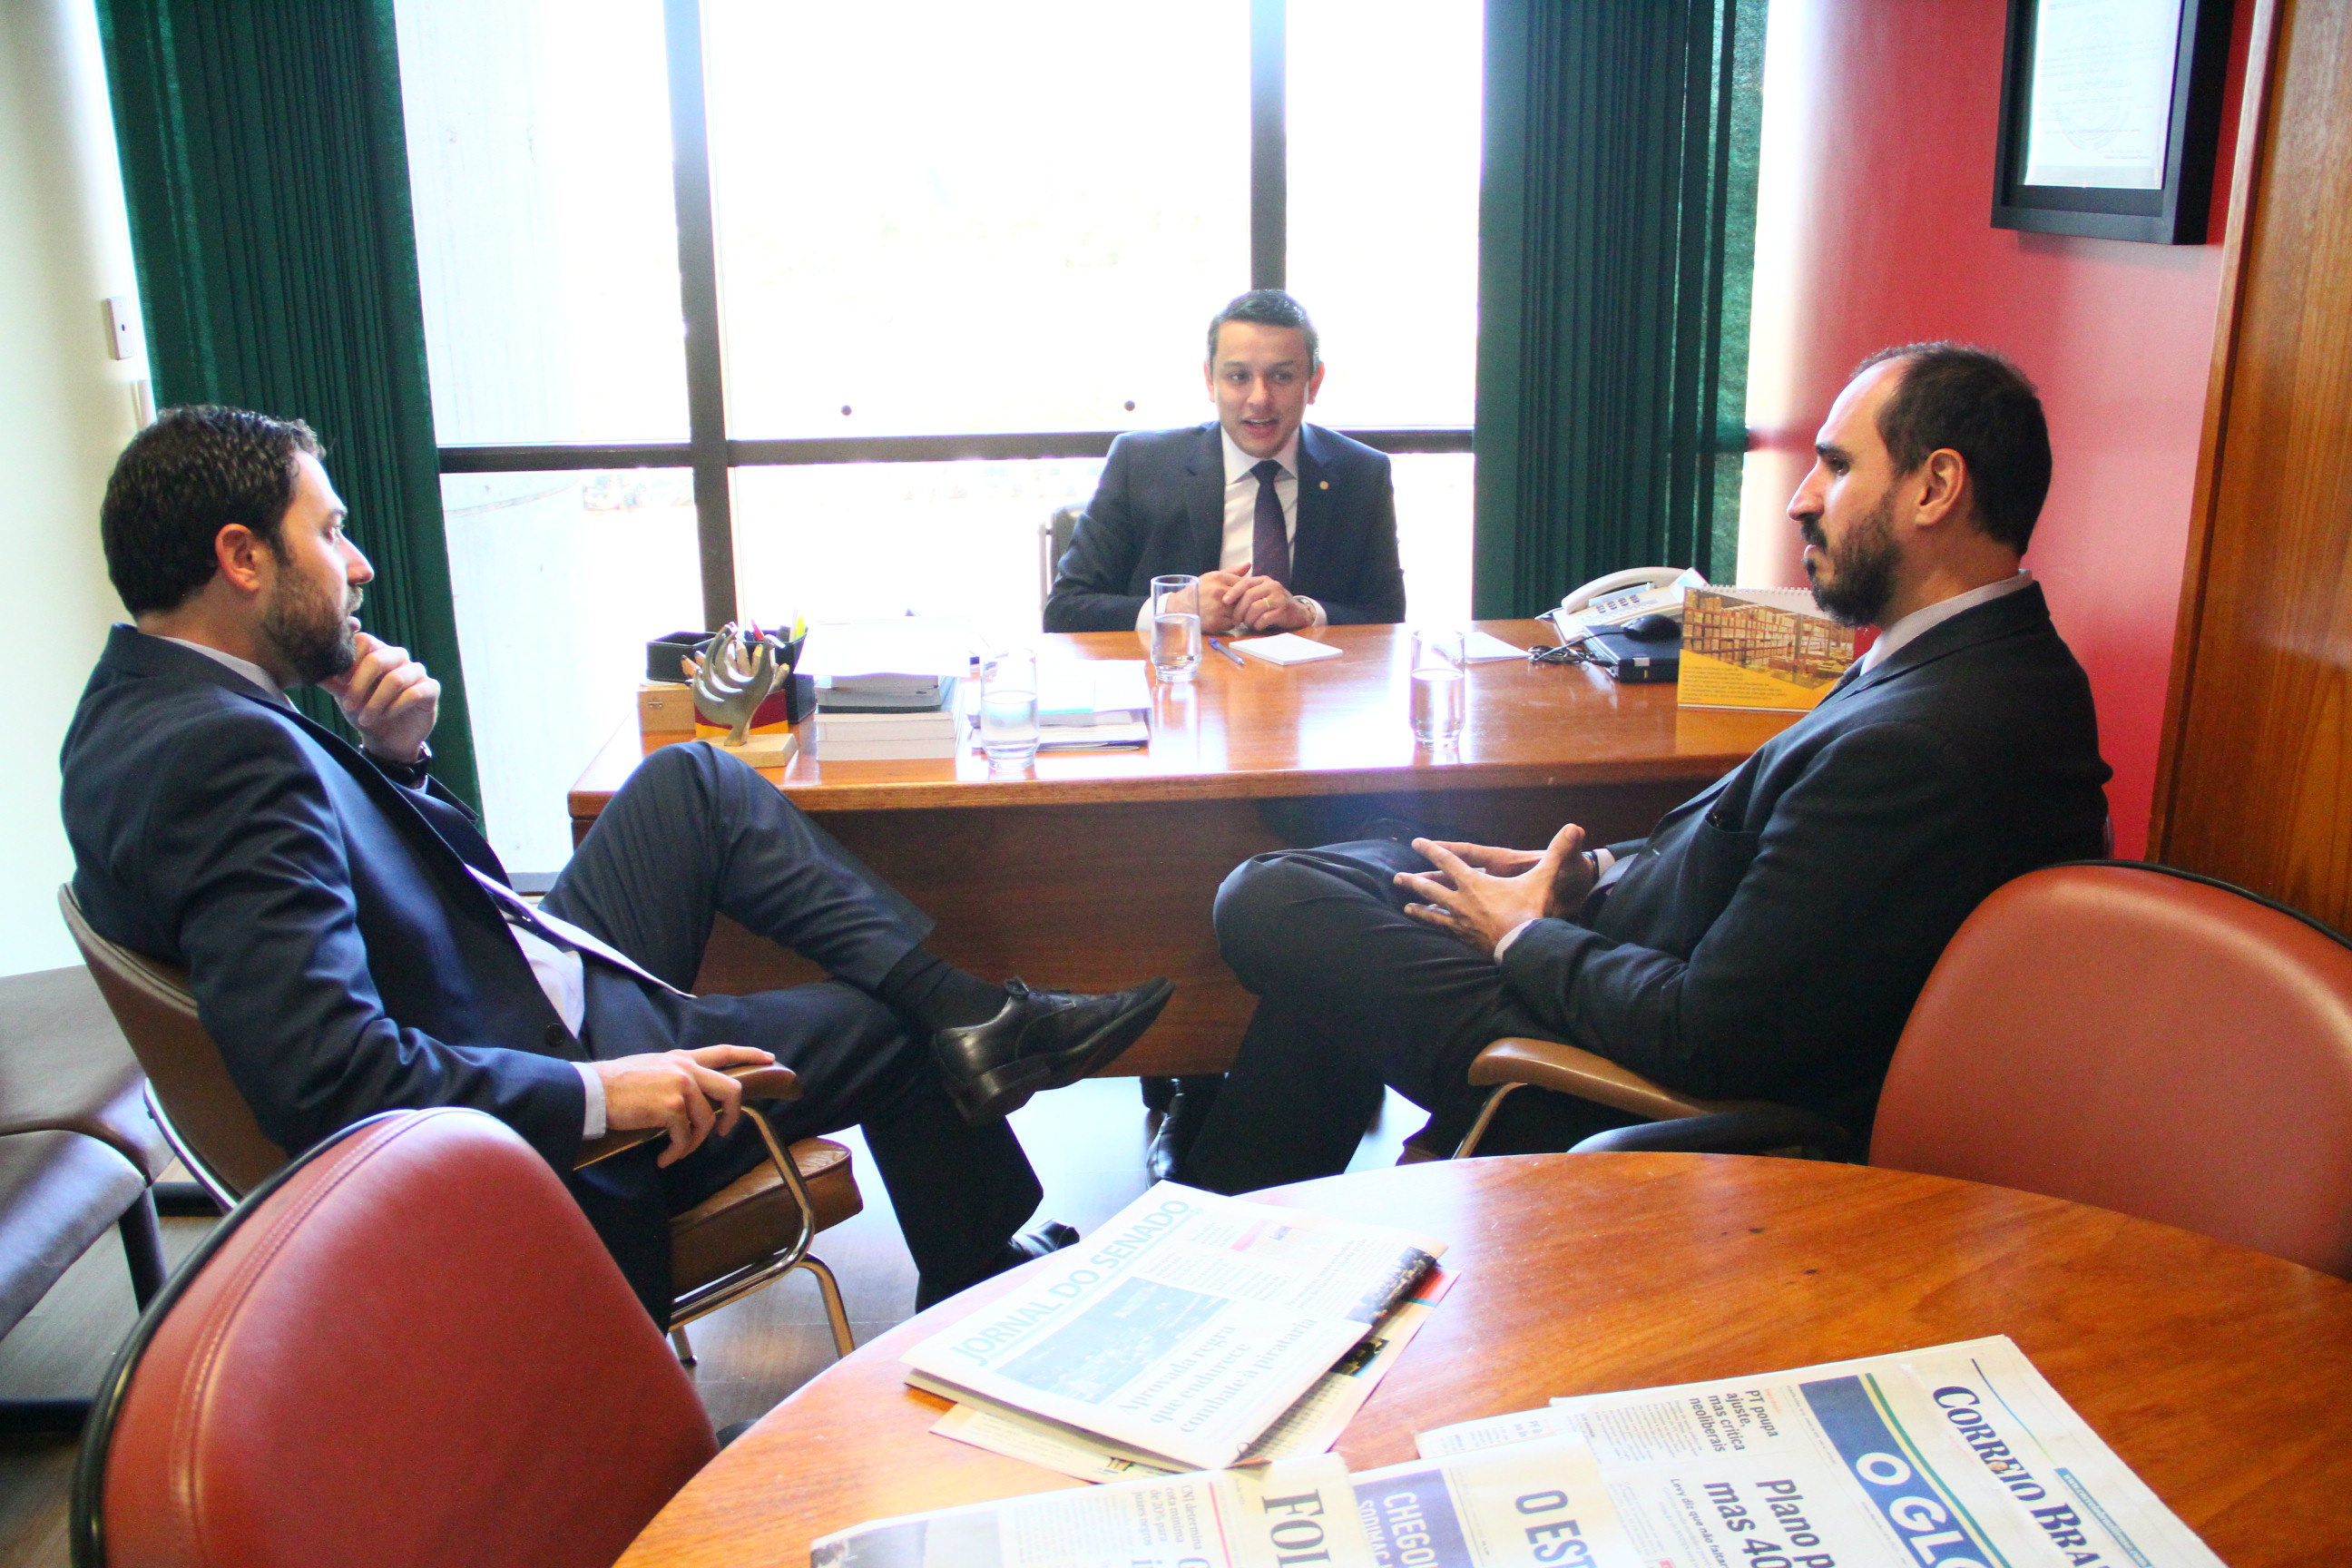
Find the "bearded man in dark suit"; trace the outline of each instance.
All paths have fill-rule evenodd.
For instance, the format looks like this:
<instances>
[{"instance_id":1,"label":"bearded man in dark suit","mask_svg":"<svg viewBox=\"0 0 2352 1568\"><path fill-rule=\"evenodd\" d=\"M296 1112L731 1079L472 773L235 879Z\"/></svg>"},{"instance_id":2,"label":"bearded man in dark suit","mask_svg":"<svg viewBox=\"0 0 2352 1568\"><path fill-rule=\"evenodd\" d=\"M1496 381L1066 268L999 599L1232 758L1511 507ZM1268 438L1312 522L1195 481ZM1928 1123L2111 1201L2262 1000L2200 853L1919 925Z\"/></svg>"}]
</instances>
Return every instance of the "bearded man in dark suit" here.
<instances>
[{"instance_id":1,"label":"bearded man in dark suit","mask_svg":"<svg viewBox=\"0 0 2352 1568\"><path fill-rule=\"evenodd\" d=\"M467 1105L505 1121L556 1167L656 1321L670 1310L668 1218L742 1174L762 1153L726 1068L779 1060L798 1074L803 1095L772 1118L786 1140L861 1124L920 1273L919 1305L1076 1237L1066 1226L1017 1237L1040 1189L1003 1117L1028 1098L1107 1064L1155 1018L1171 992L1163 980L1103 997L982 983L923 947L932 924L739 761L700 743L663 747L639 766L537 908L518 896L467 808L429 775L440 686L417 660L361 630L357 611L373 569L344 532L344 513L308 426L236 409L171 409L131 442L110 479L100 522L110 574L137 624L114 627L63 748L63 813L77 862L74 889L91 926L117 943L188 967L198 1011L264 1132L291 1152L383 1109ZM823 965L831 982L738 997L688 994L717 911ZM284 689L306 682L329 691L361 739L356 747L294 709ZM573 1172L579 1145L609 1131L657 1128L669 1136Z\"/></svg>"},{"instance_id":2,"label":"bearded man in dark suit","mask_svg":"<svg viewBox=\"0 0 2352 1568\"><path fill-rule=\"evenodd\" d=\"M2087 679L2052 625L2041 589L2019 565L2050 482L2048 431L2034 390L2007 361L1981 350L1933 342L1890 350L1867 361L1837 399L1816 441L1817 462L1790 502L1818 602L1845 624L1880 627L1878 641L1812 711L1639 840L1589 850L1572 824L1539 851L1414 838L1276 852L1244 864L1223 886L1214 912L1223 954L1260 1002L1220 1100L1180 1167L1198 1185L1233 1193L1343 1170L1387 1083L1433 1114L1416 1143L1441 1153L1459 1139L1480 1104L1465 1069L1489 1039L1519 1034L1572 1043L1692 1096L1779 1100L1822 1113L1865 1141L1879 1087L1909 1011L1944 945L1973 908L2000 883L2042 866L2104 852L2106 779ZM1582 1101L1531 1090L1507 1100L1482 1150L1554 1148L1626 1120Z\"/></svg>"}]
</instances>

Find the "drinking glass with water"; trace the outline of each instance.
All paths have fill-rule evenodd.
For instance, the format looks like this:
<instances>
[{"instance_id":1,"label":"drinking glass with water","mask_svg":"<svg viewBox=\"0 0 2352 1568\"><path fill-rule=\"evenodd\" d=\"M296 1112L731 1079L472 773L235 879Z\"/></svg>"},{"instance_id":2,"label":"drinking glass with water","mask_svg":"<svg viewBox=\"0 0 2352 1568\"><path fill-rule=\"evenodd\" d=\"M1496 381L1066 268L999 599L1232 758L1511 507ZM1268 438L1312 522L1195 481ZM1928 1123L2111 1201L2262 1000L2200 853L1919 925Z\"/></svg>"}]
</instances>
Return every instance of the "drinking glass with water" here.
<instances>
[{"instance_id":1,"label":"drinking glass with water","mask_svg":"<svg viewBox=\"0 0 2352 1568\"><path fill-rule=\"evenodd\" d=\"M1464 634L1457 629L1417 628L1413 633L1412 662L1410 676L1410 722L1416 741L1433 746L1449 747L1457 743L1465 723L1466 689Z\"/></svg>"},{"instance_id":2,"label":"drinking glass with water","mask_svg":"<svg viewBox=\"0 0 2352 1568\"><path fill-rule=\"evenodd\" d=\"M1193 679L1202 654L1198 577L1186 574L1157 576L1151 580L1150 657L1154 675L1165 682L1182 682Z\"/></svg>"},{"instance_id":3,"label":"drinking glass with water","mask_svg":"<svg viewBox=\"0 0 2352 1568\"><path fill-rule=\"evenodd\" d=\"M980 728L982 747L992 769L1018 771L1033 763L1039 743L1036 660L1034 650L1024 648L1001 651L982 662Z\"/></svg>"}]
</instances>

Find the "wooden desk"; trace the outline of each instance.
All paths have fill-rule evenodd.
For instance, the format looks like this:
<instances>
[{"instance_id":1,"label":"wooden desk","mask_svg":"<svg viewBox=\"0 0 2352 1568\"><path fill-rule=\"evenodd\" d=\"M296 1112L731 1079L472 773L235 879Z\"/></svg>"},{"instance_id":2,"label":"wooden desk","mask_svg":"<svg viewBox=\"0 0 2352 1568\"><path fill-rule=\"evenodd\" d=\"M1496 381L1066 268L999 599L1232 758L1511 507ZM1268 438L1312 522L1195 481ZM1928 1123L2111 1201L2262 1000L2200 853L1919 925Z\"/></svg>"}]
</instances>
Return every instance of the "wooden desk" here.
<instances>
[{"instance_id":1,"label":"wooden desk","mask_svg":"<svg viewBox=\"0 0 2352 1568\"><path fill-rule=\"evenodd\" d=\"M1860 1167L1727 1155L1536 1155L1416 1164L1280 1188L1266 1200L1434 1232L1449 1240L1457 1285L1338 1446L1354 1469L1412 1458L1412 1433L1574 1394L1714 1379L2007 1332L2084 1419L2233 1568L2335 1561L2352 1535L2352 1284L2176 1228L2009 1189ZM811 1539L866 1520L1077 1484L1042 1469L928 1435L943 1404L903 1386L898 1357L911 1343L1013 1285L993 1280L902 1325L814 1379L723 1452L665 1509L622 1560L623 1568L807 1564Z\"/></svg>"},{"instance_id":2,"label":"wooden desk","mask_svg":"<svg viewBox=\"0 0 2352 1568\"><path fill-rule=\"evenodd\" d=\"M1210 652L1192 687L1157 687L1150 751L1042 756L1031 774L991 776L984 760L825 763L804 732L803 753L768 775L865 861L940 921L933 948L976 973L1103 991L1162 973L1179 986L1166 1015L1113 1071L1169 1074L1223 1068L1252 1005L1216 954L1209 911L1218 883L1243 859L1289 842L1320 840L1375 812L1457 828L1486 842L1541 845L1563 821L1582 822L1600 843L1644 835L1660 816L1793 721L1791 715L1678 710L1673 685L1620 687L1591 667L1496 662L1472 667L1465 736L1452 755L1415 747L1405 720L1410 638L1402 626L1332 627L1312 635L1344 649L1342 657L1303 667L1235 666ZM722 920L697 988L735 992L816 979L818 971ZM570 795L576 842L648 749L631 725L614 737ZM1043 637L1043 658L1138 658L1144 650L1131 633ZM1533 621L1481 623L1517 647L1554 640Z\"/></svg>"}]
</instances>

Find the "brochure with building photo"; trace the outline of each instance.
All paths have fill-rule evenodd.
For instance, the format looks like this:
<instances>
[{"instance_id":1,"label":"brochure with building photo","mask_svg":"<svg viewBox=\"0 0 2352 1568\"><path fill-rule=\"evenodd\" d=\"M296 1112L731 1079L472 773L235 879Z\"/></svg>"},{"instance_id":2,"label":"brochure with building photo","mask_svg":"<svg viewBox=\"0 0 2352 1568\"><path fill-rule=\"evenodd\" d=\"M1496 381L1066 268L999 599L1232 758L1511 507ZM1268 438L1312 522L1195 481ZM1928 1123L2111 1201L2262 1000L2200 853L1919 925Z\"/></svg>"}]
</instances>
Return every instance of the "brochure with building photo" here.
<instances>
[{"instance_id":1,"label":"brochure with building photo","mask_svg":"<svg viewBox=\"0 0 2352 1568\"><path fill-rule=\"evenodd\" d=\"M1216 1468L1237 1460L1414 1289L1444 1244L1397 1229L1330 1218L1161 1183L1006 1295L908 1352L907 1382L960 1403L1021 1413L1112 1446L1113 1451L1171 1469Z\"/></svg>"},{"instance_id":2,"label":"brochure with building photo","mask_svg":"<svg viewBox=\"0 0 2352 1568\"><path fill-rule=\"evenodd\" d=\"M1685 590L1677 701L1682 706L1806 711L1817 704L1857 657L1855 629L1840 626L1820 610L1809 588L1704 587Z\"/></svg>"}]
</instances>

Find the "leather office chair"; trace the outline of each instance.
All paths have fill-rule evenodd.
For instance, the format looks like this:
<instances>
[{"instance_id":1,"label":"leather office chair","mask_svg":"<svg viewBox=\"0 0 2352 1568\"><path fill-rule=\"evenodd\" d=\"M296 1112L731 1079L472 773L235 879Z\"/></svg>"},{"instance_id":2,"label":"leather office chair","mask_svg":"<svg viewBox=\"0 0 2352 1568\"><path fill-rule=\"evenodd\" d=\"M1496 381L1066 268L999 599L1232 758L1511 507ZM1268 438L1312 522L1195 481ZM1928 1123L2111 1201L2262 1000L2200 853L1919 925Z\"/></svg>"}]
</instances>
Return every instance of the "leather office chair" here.
<instances>
[{"instance_id":1,"label":"leather office chair","mask_svg":"<svg viewBox=\"0 0 2352 1568\"><path fill-rule=\"evenodd\" d=\"M1060 561L1069 549L1079 520L1085 514L1083 506L1073 504L1056 509L1039 531L1041 557L1041 607L1050 595Z\"/></svg>"},{"instance_id":2,"label":"leather office chair","mask_svg":"<svg viewBox=\"0 0 2352 1568\"><path fill-rule=\"evenodd\" d=\"M2000 888L1962 924L1931 973L1897 1046L1879 1104L1869 1152L1872 1164L2017 1187L2184 1227L2352 1279L2352 943L2295 910L2212 879L2139 862L2085 862L2038 870ZM1624 1129L1584 1140L1578 1150L1675 1149L1754 1152L1759 1139L1787 1138L1804 1114L1776 1107Z\"/></svg>"},{"instance_id":3,"label":"leather office chair","mask_svg":"<svg viewBox=\"0 0 2352 1568\"><path fill-rule=\"evenodd\" d=\"M609 1563L718 1447L695 1392L559 1180L510 1128L470 1109L388 1111L353 1124L270 1177L216 1228L145 1315L110 1369L79 1455L69 1529L77 1568L164 1563L461 1568L587 1568Z\"/></svg>"},{"instance_id":4,"label":"leather office chair","mask_svg":"<svg viewBox=\"0 0 2352 1568\"><path fill-rule=\"evenodd\" d=\"M788 1068L735 1068L770 1160L672 1220L672 1282L677 1293L667 1325L683 1361L694 1360L685 1326L800 1268L817 1280L838 1353L855 1346L839 1288L828 1266L807 1251L816 1235L863 1209L847 1147L832 1140L813 1137L782 1148L751 1099L796 1099L797 1088ZM183 970L115 944L90 929L68 885L58 894L63 917L118 1022L148 1075L151 1107L167 1139L199 1182L230 1205L286 1164L289 1152L268 1139L227 1071L221 1051L201 1023ZM661 1134L615 1132L583 1148L577 1163L583 1167Z\"/></svg>"},{"instance_id":5,"label":"leather office chair","mask_svg":"<svg viewBox=\"0 0 2352 1568\"><path fill-rule=\"evenodd\" d=\"M157 1220L156 1183L172 1162L172 1151L142 1101L143 1077L85 972L76 967L10 977L0 1000L0 1228L11 1244L0 1251L0 1334L22 1318L109 1225L119 1232L135 1301L143 1310L167 1276ZM68 1399L0 1399L0 1431L68 1432L79 1429L89 1401Z\"/></svg>"}]
</instances>

